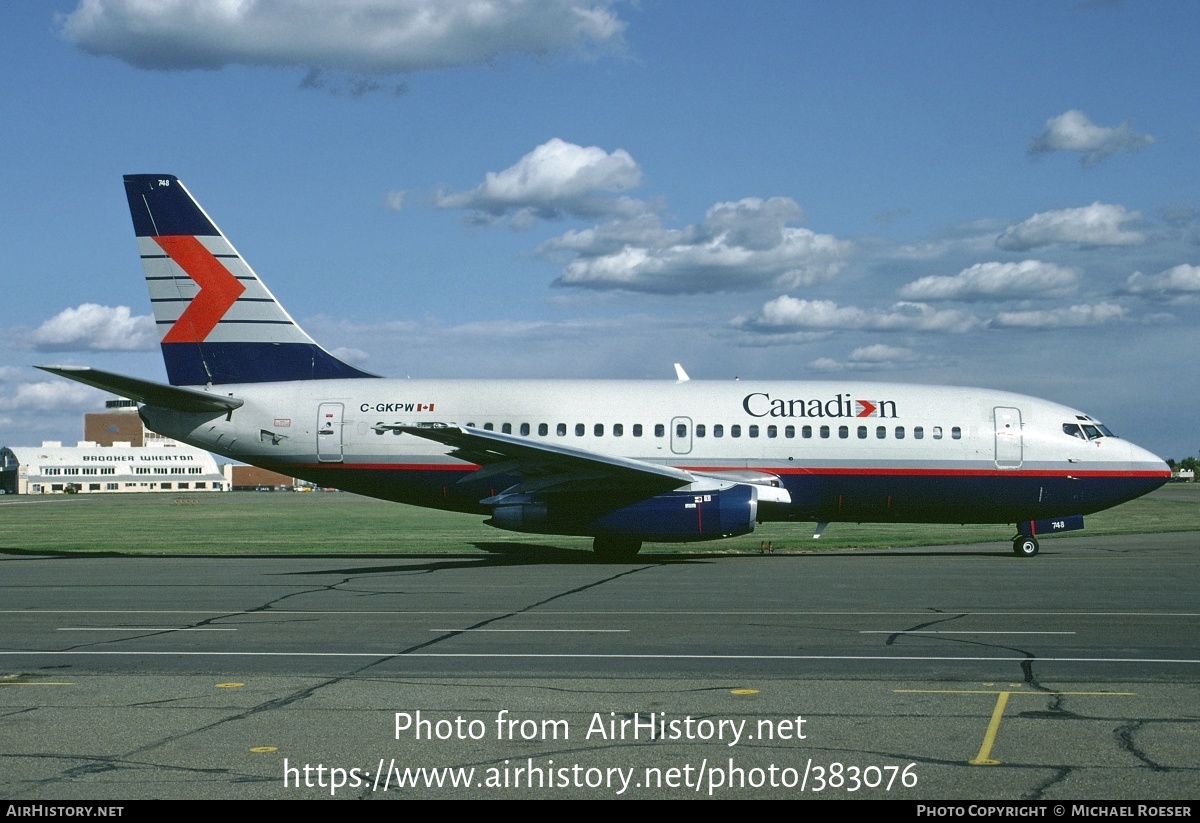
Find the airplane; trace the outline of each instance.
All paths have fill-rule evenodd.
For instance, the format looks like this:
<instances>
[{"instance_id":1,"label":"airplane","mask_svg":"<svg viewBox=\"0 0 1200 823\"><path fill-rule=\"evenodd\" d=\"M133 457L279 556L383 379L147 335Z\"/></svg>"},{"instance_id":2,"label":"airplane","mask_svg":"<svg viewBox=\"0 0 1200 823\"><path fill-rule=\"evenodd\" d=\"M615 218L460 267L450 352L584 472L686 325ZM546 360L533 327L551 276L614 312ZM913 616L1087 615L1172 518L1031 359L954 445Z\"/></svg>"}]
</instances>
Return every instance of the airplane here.
<instances>
[{"instance_id":1,"label":"airplane","mask_svg":"<svg viewBox=\"0 0 1200 823\"><path fill-rule=\"evenodd\" d=\"M678 363L674 380L392 380L369 374L334 357L303 332L175 175L125 175L125 188L170 385L85 367L40 365L43 370L135 400L148 429L217 454L326 486L407 504L488 516L487 524L515 532L589 536L602 559L631 559L645 542L699 542L751 533L761 521L814 521L816 538L833 522L1014 524L1013 553L1029 558L1039 553L1039 536L1083 528L1083 516L1144 495L1169 480L1169 467L1155 455L1117 436L1091 415L1052 402L999 390L852 381L692 381Z\"/></svg>"}]
</instances>

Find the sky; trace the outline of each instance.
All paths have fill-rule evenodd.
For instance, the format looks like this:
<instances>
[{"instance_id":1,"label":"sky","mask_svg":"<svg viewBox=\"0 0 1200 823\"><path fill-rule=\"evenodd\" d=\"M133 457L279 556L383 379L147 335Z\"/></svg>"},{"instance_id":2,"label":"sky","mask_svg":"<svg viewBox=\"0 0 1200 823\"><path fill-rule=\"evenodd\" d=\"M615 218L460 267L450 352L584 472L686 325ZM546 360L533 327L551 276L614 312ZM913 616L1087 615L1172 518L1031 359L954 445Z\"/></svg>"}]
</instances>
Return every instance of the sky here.
<instances>
[{"instance_id":1,"label":"sky","mask_svg":"<svg viewBox=\"0 0 1200 823\"><path fill-rule=\"evenodd\" d=\"M77 364L165 380L121 182L123 173L176 174L305 330L336 355L372 373L410 378L673 378L676 361L695 379L835 379L980 386L1039 396L1083 410L1163 457L1196 456L1200 336L1200 54L1200 4L1188 2L729 2L641 0L225 0L62 0L6 5L1 14L0 243L5 251L0 329L0 444L80 439L83 412L103 407L104 394L33 370L33 364Z\"/></svg>"}]
</instances>

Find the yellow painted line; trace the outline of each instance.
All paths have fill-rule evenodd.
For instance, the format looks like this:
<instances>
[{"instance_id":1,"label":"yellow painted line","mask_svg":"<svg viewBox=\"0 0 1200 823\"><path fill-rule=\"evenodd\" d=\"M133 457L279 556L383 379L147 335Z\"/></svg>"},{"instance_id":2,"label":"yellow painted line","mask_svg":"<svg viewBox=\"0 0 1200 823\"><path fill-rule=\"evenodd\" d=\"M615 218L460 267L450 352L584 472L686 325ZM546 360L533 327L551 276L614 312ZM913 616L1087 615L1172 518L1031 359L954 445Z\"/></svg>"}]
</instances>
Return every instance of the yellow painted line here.
<instances>
[{"instance_id":1,"label":"yellow painted line","mask_svg":"<svg viewBox=\"0 0 1200 823\"><path fill-rule=\"evenodd\" d=\"M236 688L243 687L245 684L241 682L228 682L216 684L215 688Z\"/></svg>"},{"instance_id":2,"label":"yellow painted line","mask_svg":"<svg viewBox=\"0 0 1200 823\"><path fill-rule=\"evenodd\" d=\"M758 694L760 690L754 689L733 689L730 694L739 695L751 695Z\"/></svg>"},{"instance_id":3,"label":"yellow painted line","mask_svg":"<svg viewBox=\"0 0 1200 823\"><path fill-rule=\"evenodd\" d=\"M248 751L255 753L268 753L278 751L277 747L271 746L260 746L256 747L251 747Z\"/></svg>"},{"instance_id":4,"label":"yellow painted line","mask_svg":"<svg viewBox=\"0 0 1200 823\"><path fill-rule=\"evenodd\" d=\"M989 757L999 726L1010 692L1005 691L998 694L997 700L980 749L974 759L967 762L971 765L999 765L1000 761L990 759Z\"/></svg>"},{"instance_id":5,"label":"yellow painted line","mask_svg":"<svg viewBox=\"0 0 1200 823\"><path fill-rule=\"evenodd\" d=\"M896 689L893 693L934 694L999 694L1004 693L1018 695L1035 696L1137 696L1132 692L1117 692L1099 691L1095 692L1081 691L1032 691L1022 692L1010 691L1002 692L994 690L940 690Z\"/></svg>"},{"instance_id":6,"label":"yellow painted line","mask_svg":"<svg viewBox=\"0 0 1200 823\"><path fill-rule=\"evenodd\" d=\"M991 759L990 755L1008 699L1011 695L1040 696L1136 696L1136 693L1129 692L1081 691L1032 691L945 689L895 689L892 693L925 694L953 694L970 695L993 694L997 695L997 700L990 719L979 751L974 758L968 761L969 765L982 766L1000 765L1001 761ZM1013 684L1017 689L1022 684Z\"/></svg>"}]
</instances>

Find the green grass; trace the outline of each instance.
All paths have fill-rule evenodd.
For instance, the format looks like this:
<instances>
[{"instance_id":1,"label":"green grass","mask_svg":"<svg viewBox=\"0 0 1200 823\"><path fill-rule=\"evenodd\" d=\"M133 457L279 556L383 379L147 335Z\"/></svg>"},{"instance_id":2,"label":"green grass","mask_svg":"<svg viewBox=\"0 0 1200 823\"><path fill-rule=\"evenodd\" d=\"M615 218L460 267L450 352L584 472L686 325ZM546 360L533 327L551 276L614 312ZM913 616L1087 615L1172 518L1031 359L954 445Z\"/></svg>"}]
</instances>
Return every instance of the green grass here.
<instances>
[{"instance_id":1,"label":"green grass","mask_svg":"<svg viewBox=\"0 0 1200 823\"><path fill-rule=\"evenodd\" d=\"M486 551L528 545L585 551L591 548L589 538L516 534L483 526L482 517L439 512L384 502L345 493L249 493L88 495L0 497L0 551L147 554L214 554L218 555L307 553L400 554ZM831 524L820 541L812 541L813 524L762 524L752 535L704 544L648 544L647 551L691 553L703 552L736 553L757 552L761 540L773 540L777 551L894 547L1003 541L1012 537L1012 527L1000 525ZM1174 484L1114 509L1087 517L1085 535L1200 530L1200 484Z\"/></svg>"}]
</instances>

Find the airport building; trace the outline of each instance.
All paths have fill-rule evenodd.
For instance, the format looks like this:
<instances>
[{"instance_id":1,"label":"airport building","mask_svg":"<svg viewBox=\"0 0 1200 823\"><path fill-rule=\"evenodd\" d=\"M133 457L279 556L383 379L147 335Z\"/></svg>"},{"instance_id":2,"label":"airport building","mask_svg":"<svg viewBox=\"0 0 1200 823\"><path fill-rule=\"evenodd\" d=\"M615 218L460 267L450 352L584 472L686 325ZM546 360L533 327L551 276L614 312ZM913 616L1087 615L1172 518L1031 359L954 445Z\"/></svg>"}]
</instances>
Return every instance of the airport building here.
<instances>
[{"instance_id":1,"label":"airport building","mask_svg":"<svg viewBox=\"0 0 1200 823\"><path fill-rule=\"evenodd\" d=\"M0 488L7 494L32 494L141 492L224 491L228 486L212 455L203 450L170 441L143 446L118 441L111 446L102 446L92 441L81 441L74 446L64 446L58 441L48 441L37 447L5 447L0 450Z\"/></svg>"}]
</instances>

